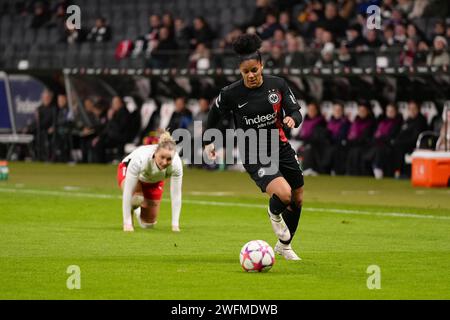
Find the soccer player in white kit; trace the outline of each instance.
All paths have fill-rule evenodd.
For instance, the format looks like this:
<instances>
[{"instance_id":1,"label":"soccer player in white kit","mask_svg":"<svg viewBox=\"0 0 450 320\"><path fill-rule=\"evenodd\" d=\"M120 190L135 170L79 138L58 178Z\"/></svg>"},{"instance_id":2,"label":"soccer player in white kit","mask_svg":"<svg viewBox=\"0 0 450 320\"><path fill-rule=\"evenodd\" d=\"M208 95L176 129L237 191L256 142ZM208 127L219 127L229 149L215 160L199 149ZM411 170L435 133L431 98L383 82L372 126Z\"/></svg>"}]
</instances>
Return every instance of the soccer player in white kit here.
<instances>
[{"instance_id":1,"label":"soccer player in white kit","mask_svg":"<svg viewBox=\"0 0 450 320\"><path fill-rule=\"evenodd\" d=\"M157 222L164 185L164 179L171 177L170 189L171 197L172 219L172 231L179 232L179 222L182 200L182 185L183 167L182 162L176 150L176 144L168 132L164 132L160 136L158 145L147 145L139 147L134 151L122 160L118 167L117 177L118 183L123 192L122 208L123 212L123 231L134 231L133 222L133 212L142 228L152 228Z\"/></svg>"}]
</instances>

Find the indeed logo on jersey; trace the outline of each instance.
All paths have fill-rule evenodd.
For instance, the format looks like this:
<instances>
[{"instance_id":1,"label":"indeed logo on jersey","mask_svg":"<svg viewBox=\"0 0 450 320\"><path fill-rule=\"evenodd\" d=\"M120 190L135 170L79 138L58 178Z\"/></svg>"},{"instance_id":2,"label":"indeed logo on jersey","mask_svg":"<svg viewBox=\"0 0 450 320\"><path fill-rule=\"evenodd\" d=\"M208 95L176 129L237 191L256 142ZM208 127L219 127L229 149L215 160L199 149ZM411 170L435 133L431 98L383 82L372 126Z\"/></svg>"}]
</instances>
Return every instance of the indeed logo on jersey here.
<instances>
[{"instance_id":1,"label":"indeed logo on jersey","mask_svg":"<svg viewBox=\"0 0 450 320\"><path fill-rule=\"evenodd\" d=\"M251 118L247 118L247 116L244 116L243 118L247 126L258 125L257 128L268 126L275 123L276 122L277 114L275 111L274 113L270 113L262 116L260 115L255 116L257 117Z\"/></svg>"}]
</instances>

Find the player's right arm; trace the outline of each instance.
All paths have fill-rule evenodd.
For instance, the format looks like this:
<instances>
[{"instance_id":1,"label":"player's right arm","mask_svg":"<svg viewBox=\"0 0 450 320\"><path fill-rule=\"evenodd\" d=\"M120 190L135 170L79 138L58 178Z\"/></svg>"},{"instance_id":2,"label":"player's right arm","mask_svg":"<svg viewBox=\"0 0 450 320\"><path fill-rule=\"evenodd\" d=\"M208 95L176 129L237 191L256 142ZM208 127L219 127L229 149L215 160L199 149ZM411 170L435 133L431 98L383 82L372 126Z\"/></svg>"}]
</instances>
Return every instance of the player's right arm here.
<instances>
[{"instance_id":1,"label":"player's right arm","mask_svg":"<svg viewBox=\"0 0 450 320\"><path fill-rule=\"evenodd\" d=\"M205 131L209 129L216 128L218 127L218 124L224 114L231 112L226 103L225 94L223 88L219 95L214 101L211 106L208 115L207 123ZM205 151L210 159L214 160L216 157L215 149L214 146L213 141L209 140L204 140Z\"/></svg>"},{"instance_id":2,"label":"player's right arm","mask_svg":"<svg viewBox=\"0 0 450 320\"><path fill-rule=\"evenodd\" d=\"M134 231L133 227L132 210L132 200L134 191L138 182L138 178L140 170L140 165L136 159L132 159L128 165L124 182L123 189L122 201L123 221L123 231Z\"/></svg>"}]
</instances>

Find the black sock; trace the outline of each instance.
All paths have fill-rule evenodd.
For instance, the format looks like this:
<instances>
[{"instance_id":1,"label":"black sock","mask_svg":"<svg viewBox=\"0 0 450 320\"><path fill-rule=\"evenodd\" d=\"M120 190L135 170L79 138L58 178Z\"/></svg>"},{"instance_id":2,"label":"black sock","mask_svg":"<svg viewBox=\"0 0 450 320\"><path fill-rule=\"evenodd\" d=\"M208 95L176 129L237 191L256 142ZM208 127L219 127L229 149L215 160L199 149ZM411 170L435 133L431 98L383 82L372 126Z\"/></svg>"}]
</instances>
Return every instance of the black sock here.
<instances>
[{"instance_id":1,"label":"black sock","mask_svg":"<svg viewBox=\"0 0 450 320\"><path fill-rule=\"evenodd\" d=\"M285 210L288 205L283 203L276 194L273 194L269 201L269 208L271 213L277 215L281 214Z\"/></svg>"},{"instance_id":2,"label":"black sock","mask_svg":"<svg viewBox=\"0 0 450 320\"><path fill-rule=\"evenodd\" d=\"M291 237L288 241L284 241L280 240L279 241L284 244L290 244L298 227L299 222L301 214L302 206L298 206L293 202L291 202L290 207L290 209L286 208L282 214L282 216L290 232L291 236Z\"/></svg>"}]
</instances>

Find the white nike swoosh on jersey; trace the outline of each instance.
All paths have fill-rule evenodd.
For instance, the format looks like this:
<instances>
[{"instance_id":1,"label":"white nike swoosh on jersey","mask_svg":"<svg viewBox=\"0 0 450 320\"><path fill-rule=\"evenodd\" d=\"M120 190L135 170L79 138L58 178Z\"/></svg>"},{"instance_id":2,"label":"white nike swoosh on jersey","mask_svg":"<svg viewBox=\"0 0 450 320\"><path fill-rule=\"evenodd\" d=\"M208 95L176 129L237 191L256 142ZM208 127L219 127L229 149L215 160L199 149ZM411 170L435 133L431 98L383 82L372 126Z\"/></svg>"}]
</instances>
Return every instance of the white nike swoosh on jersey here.
<instances>
[{"instance_id":1,"label":"white nike swoosh on jersey","mask_svg":"<svg viewBox=\"0 0 450 320\"><path fill-rule=\"evenodd\" d=\"M248 102L247 102L243 104L242 105L238 104L238 108L241 108L248 104Z\"/></svg>"}]
</instances>

